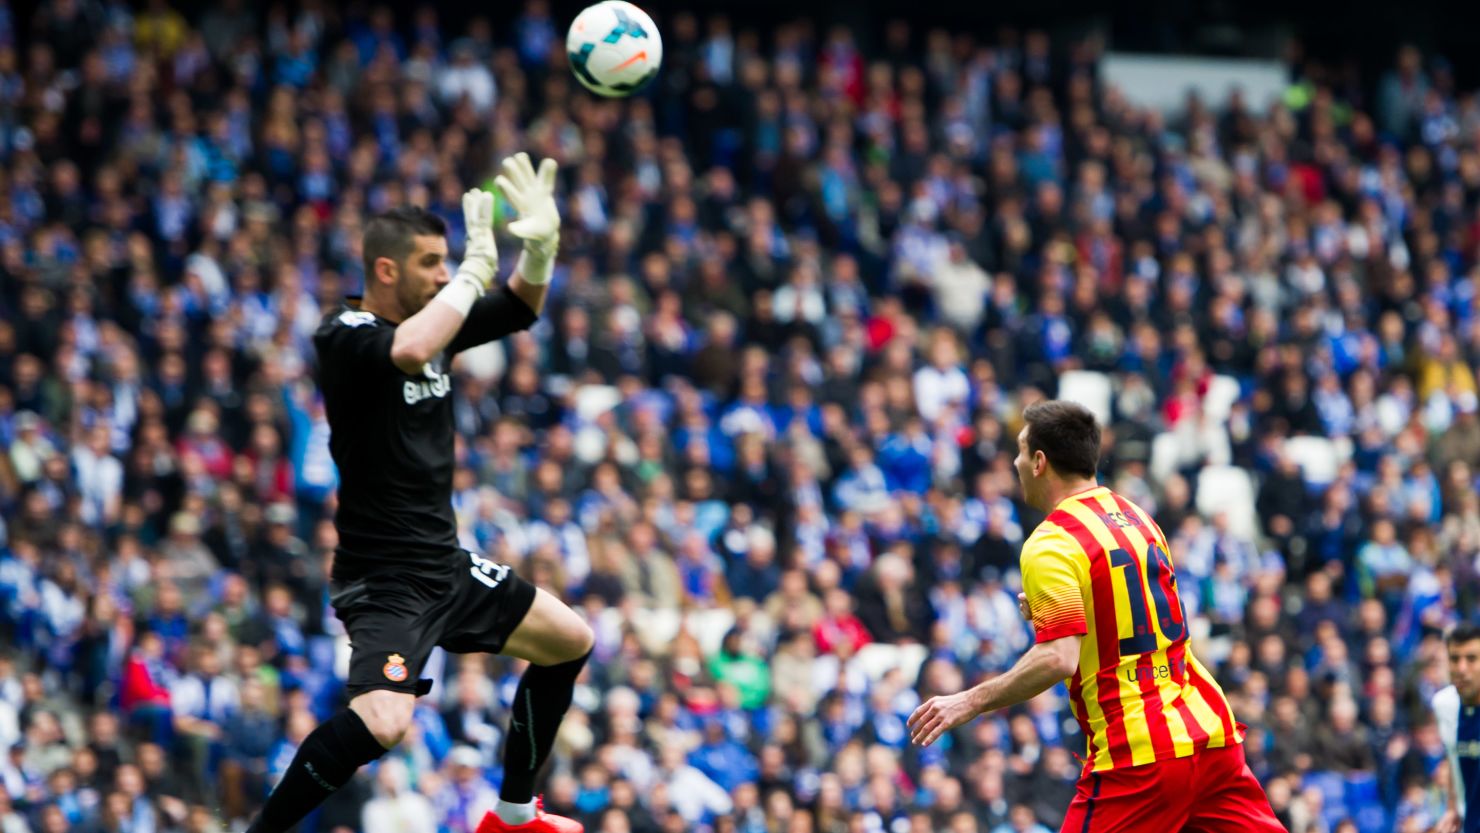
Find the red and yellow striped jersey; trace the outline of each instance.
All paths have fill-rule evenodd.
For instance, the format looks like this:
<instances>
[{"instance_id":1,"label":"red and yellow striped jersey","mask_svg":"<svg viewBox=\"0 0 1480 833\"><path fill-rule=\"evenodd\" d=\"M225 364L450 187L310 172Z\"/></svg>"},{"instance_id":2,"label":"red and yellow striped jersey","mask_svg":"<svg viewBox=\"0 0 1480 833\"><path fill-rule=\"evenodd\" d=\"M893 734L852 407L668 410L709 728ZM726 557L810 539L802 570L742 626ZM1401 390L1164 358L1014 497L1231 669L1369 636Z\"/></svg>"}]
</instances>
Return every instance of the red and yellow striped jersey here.
<instances>
[{"instance_id":1,"label":"red and yellow striped jersey","mask_svg":"<svg viewBox=\"0 0 1480 833\"><path fill-rule=\"evenodd\" d=\"M1074 712L1087 738L1087 771L1100 771L1189 756L1201 750L1241 743L1243 737L1221 688L1188 650L1187 624L1164 534L1140 507L1102 486L1067 497L1030 536L1021 553L1023 581L1039 643L1073 635L1083 635L1078 669L1068 683Z\"/></svg>"}]
</instances>

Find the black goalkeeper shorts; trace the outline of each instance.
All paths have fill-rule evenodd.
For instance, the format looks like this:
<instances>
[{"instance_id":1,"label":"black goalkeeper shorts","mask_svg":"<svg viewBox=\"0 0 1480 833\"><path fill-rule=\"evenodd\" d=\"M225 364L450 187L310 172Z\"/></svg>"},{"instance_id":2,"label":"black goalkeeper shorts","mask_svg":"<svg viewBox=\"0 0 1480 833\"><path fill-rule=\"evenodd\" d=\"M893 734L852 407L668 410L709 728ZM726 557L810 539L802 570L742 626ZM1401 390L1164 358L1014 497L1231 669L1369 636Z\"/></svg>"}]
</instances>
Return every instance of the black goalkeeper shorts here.
<instances>
[{"instance_id":1,"label":"black goalkeeper shorts","mask_svg":"<svg viewBox=\"0 0 1480 833\"><path fill-rule=\"evenodd\" d=\"M334 588L330 600L347 630L352 649L346 690L350 698L371 690L394 690L422 696L430 692L432 681L419 676L433 648L439 646L452 653L499 653L534 603L537 589L506 566L459 548L448 555L459 563L449 576L430 578L410 572L397 571L368 575Z\"/></svg>"}]
</instances>

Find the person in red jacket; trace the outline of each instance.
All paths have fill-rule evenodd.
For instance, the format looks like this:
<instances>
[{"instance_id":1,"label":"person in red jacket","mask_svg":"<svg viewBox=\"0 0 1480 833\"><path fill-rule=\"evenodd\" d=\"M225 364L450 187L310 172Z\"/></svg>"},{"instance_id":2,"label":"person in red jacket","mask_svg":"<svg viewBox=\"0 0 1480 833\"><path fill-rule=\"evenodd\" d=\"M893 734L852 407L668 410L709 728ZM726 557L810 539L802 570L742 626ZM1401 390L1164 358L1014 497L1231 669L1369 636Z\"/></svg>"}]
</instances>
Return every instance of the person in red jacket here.
<instances>
[{"instance_id":1,"label":"person in red jacket","mask_svg":"<svg viewBox=\"0 0 1480 833\"><path fill-rule=\"evenodd\" d=\"M854 614L851 596L843 589L833 588L825 597L825 613L813 628L813 637L820 654L833 653L840 643L847 643L849 655L873 641L862 621Z\"/></svg>"},{"instance_id":2,"label":"person in red jacket","mask_svg":"<svg viewBox=\"0 0 1480 833\"><path fill-rule=\"evenodd\" d=\"M124 666L119 695L119 705L132 726L149 727L151 738L159 744L169 741L172 715L168 681L168 670L164 660L165 648L163 639L154 631L145 631L139 638Z\"/></svg>"}]
</instances>

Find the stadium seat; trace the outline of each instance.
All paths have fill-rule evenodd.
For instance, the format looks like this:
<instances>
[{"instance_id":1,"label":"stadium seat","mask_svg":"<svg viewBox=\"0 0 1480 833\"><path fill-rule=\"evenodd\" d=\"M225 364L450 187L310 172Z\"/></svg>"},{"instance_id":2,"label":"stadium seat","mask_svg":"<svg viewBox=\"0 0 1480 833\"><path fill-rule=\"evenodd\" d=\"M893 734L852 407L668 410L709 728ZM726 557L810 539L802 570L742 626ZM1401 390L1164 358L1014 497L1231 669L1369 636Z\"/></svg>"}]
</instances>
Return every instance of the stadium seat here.
<instances>
[{"instance_id":1,"label":"stadium seat","mask_svg":"<svg viewBox=\"0 0 1480 833\"><path fill-rule=\"evenodd\" d=\"M334 639L334 647L333 666L335 675L339 679L347 679L352 651L348 634L341 634Z\"/></svg>"},{"instance_id":2,"label":"stadium seat","mask_svg":"<svg viewBox=\"0 0 1480 833\"><path fill-rule=\"evenodd\" d=\"M1217 467L1228 465L1233 457L1227 432L1221 424L1208 421L1195 422L1189 419L1184 421L1174 430L1156 435L1152 442L1150 465L1150 473L1154 481L1162 482L1179 470L1198 465Z\"/></svg>"},{"instance_id":3,"label":"stadium seat","mask_svg":"<svg viewBox=\"0 0 1480 833\"><path fill-rule=\"evenodd\" d=\"M1381 833L1389 829L1387 815L1382 805L1382 800L1376 775L1370 772L1350 772L1345 777L1345 794L1347 807L1356 823L1360 833Z\"/></svg>"},{"instance_id":4,"label":"stadium seat","mask_svg":"<svg viewBox=\"0 0 1480 833\"><path fill-rule=\"evenodd\" d=\"M1153 481L1157 483L1164 482L1172 476L1179 467L1179 444L1176 436L1166 431L1153 437L1149 465L1149 472Z\"/></svg>"},{"instance_id":5,"label":"stadium seat","mask_svg":"<svg viewBox=\"0 0 1480 833\"><path fill-rule=\"evenodd\" d=\"M1335 478L1341 461L1341 451L1332 440L1326 437L1298 436L1284 441L1284 450L1301 468L1304 479L1308 485L1317 486L1328 484Z\"/></svg>"},{"instance_id":6,"label":"stadium seat","mask_svg":"<svg viewBox=\"0 0 1480 833\"><path fill-rule=\"evenodd\" d=\"M679 633L682 626L697 639L706 656L717 652L725 634L734 626L735 618L732 610L721 608L712 610L691 611L685 614L673 609L643 609L628 621L645 647L659 653L665 653Z\"/></svg>"},{"instance_id":7,"label":"stadium seat","mask_svg":"<svg viewBox=\"0 0 1480 833\"><path fill-rule=\"evenodd\" d=\"M494 382L502 377L507 366L505 347L499 342L488 342L460 352L457 357L457 368L484 382Z\"/></svg>"},{"instance_id":8,"label":"stadium seat","mask_svg":"<svg viewBox=\"0 0 1480 833\"><path fill-rule=\"evenodd\" d=\"M584 422L592 422L604 413L620 404L622 400L621 394L616 387L607 385L583 385L575 391L575 408L578 418Z\"/></svg>"},{"instance_id":9,"label":"stadium seat","mask_svg":"<svg viewBox=\"0 0 1480 833\"><path fill-rule=\"evenodd\" d=\"M726 633L735 626L736 616L731 608L714 608L716 609L692 611L685 618L689 630L698 640L705 655L710 656L718 652Z\"/></svg>"},{"instance_id":10,"label":"stadium seat","mask_svg":"<svg viewBox=\"0 0 1480 833\"><path fill-rule=\"evenodd\" d=\"M1220 425L1226 424L1232 407L1242 395L1240 384L1236 378L1225 375L1215 375L1212 380L1208 390L1202 401L1203 410L1208 419Z\"/></svg>"},{"instance_id":11,"label":"stadium seat","mask_svg":"<svg viewBox=\"0 0 1480 833\"><path fill-rule=\"evenodd\" d=\"M1360 833L1385 833L1392 829L1387 813L1381 804L1372 804L1359 807L1355 814L1355 821Z\"/></svg>"},{"instance_id":12,"label":"stadium seat","mask_svg":"<svg viewBox=\"0 0 1480 833\"><path fill-rule=\"evenodd\" d=\"M1322 814L1330 827L1334 828L1338 822L1348 816L1346 785L1342 775L1334 771L1311 771L1305 776L1303 787L1307 789L1313 787L1322 794Z\"/></svg>"},{"instance_id":13,"label":"stadium seat","mask_svg":"<svg viewBox=\"0 0 1480 833\"><path fill-rule=\"evenodd\" d=\"M1089 409L1095 416L1101 425L1109 425L1112 415L1113 383L1108 375L1094 371L1075 370L1062 373L1058 379L1058 398L1078 403Z\"/></svg>"},{"instance_id":14,"label":"stadium seat","mask_svg":"<svg viewBox=\"0 0 1480 833\"><path fill-rule=\"evenodd\" d=\"M860 649L855 660L870 680L878 680L891 670L898 669L908 684L913 684L929 652L925 646L916 644L910 645L895 645L872 643Z\"/></svg>"},{"instance_id":15,"label":"stadium seat","mask_svg":"<svg viewBox=\"0 0 1480 833\"><path fill-rule=\"evenodd\" d=\"M1199 513L1208 519L1218 513L1226 514L1230 531L1237 535L1252 539L1258 534L1258 524L1255 506L1256 490L1252 479L1246 470L1232 466L1211 466L1200 470L1196 486L1196 506Z\"/></svg>"}]
</instances>

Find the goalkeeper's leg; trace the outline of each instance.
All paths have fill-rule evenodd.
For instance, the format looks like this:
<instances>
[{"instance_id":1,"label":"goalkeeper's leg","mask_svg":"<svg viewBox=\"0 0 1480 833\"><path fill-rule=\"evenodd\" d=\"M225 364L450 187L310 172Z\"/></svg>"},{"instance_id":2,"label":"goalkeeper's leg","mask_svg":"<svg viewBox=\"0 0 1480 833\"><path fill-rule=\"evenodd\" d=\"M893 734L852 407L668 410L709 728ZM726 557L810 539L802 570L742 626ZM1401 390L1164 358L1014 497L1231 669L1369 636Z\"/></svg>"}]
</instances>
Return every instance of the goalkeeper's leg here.
<instances>
[{"instance_id":1,"label":"goalkeeper's leg","mask_svg":"<svg viewBox=\"0 0 1480 833\"><path fill-rule=\"evenodd\" d=\"M258 818L249 829L249 833L280 833L289 829L350 780L360 767L377 759L401 740L410 724L415 696L404 692L377 690L358 695L349 707L317 727L300 745L292 762L268 798Z\"/></svg>"},{"instance_id":2,"label":"goalkeeper's leg","mask_svg":"<svg viewBox=\"0 0 1480 833\"><path fill-rule=\"evenodd\" d=\"M347 685L350 698L349 708L320 725L303 740L287 770L268 798L250 833L282 833L290 828L351 779L360 767L377 759L400 742L411 723L416 698L429 692L432 681L420 679L420 670L443 632L447 611L434 596L411 583L366 578L336 590L331 600L348 633L352 647Z\"/></svg>"},{"instance_id":3,"label":"goalkeeper's leg","mask_svg":"<svg viewBox=\"0 0 1480 833\"><path fill-rule=\"evenodd\" d=\"M529 660L531 664L525 672L516 691L504 754L504 777L496 810L486 816L479 828L480 833L493 833L522 825L548 833L571 833L582 829L579 822L544 813L534 800L534 780L550 755L560 725L572 701L574 687L595 641L590 627L576 613L552 595L541 589L524 617L503 646L501 653Z\"/></svg>"}]
</instances>

